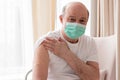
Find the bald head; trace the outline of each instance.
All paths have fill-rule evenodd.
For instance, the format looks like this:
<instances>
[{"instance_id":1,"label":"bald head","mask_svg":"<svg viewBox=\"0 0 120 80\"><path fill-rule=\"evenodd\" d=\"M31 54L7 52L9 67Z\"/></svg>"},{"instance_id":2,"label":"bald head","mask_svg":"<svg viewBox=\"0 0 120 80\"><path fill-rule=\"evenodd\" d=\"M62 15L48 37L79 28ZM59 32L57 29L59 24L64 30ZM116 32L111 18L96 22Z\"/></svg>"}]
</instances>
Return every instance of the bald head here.
<instances>
[{"instance_id":1,"label":"bald head","mask_svg":"<svg viewBox=\"0 0 120 80\"><path fill-rule=\"evenodd\" d=\"M63 9L63 14L59 16L60 20L64 27L65 27L66 23L69 22L73 23L77 23L81 24L86 25L88 21L88 15L89 17L88 13L89 15L87 8L85 7L86 6L79 2L71 2L67 4Z\"/></svg>"},{"instance_id":2,"label":"bald head","mask_svg":"<svg viewBox=\"0 0 120 80\"><path fill-rule=\"evenodd\" d=\"M78 8L80 7L84 9L84 11L85 9L88 17L89 19L89 12L85 5L80 2L71 2L69 3L63 7L62 12L63 15L65 15L67 9L73 7L77 6L75 7Z\"/></svg>"}]
</instances>

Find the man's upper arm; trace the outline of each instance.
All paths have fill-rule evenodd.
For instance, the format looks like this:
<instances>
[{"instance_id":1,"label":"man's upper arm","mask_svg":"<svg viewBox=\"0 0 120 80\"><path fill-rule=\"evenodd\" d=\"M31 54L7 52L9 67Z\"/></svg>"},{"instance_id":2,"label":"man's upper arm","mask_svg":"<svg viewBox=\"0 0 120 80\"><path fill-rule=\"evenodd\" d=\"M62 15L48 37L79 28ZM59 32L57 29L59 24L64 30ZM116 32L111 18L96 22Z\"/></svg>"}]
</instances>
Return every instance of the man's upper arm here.
<instances>
[{"instance_id":1,"label":"man's upper arm","mask_svg":"<svg viewBox=\"0 0 120 80\"><path fill-rule=\"evenodd\" d=\"M45 47L42 44L40 46L38 46L38 48L36 48L36 50L35 50L35 56L34 56L34 59L36 61L35 63L39 64L41 60L46 62L46 61L49 61L49 55L48 55L48 50L47 49L45 49ZM37 60L37 61L36 60Z\"/></svg>"},{"instance_id":2,"label":"man's upper arm","mask_svg":"<svg viewBox=\"0 0 120 80\"><path fill-rule=\"evenodd\" d=\"M42 80L40 79L44 80L47 80L48 70L49 61L49 57L48 52L42 44L37 48L36 47L35 53L33 65L33 80Z\"/></svg>"}]
</instances>

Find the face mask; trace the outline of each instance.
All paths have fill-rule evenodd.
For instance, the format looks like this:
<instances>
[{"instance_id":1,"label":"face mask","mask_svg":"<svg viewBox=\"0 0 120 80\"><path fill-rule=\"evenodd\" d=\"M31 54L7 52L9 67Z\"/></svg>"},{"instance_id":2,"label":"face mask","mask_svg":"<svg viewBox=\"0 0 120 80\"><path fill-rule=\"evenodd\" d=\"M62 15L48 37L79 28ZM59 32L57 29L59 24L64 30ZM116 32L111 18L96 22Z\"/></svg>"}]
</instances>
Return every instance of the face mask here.
<instances>
[{"instance_id":1,"label":"face mask","mask_svg":"<svg viewBox=\"0 0 120 80\"><path fill-rule=\"evenodd\" d=\"M66 26L64 31L68 37L72 39L76 39L83 35L85 32L85 25L80 24L76 23L66 23Z\"/></svg>"}]
</instances>

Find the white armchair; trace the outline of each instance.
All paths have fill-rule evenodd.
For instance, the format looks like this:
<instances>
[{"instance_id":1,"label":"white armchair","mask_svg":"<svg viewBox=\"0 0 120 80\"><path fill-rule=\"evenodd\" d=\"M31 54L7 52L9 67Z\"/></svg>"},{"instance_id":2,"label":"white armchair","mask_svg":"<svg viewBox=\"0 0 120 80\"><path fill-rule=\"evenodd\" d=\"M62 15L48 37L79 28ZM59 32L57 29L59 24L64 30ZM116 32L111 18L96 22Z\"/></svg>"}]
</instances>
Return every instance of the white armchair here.
<instances>
[{"instance_id":1,"label":"white armchair","mask_svg":"<svg viewBox=\"0 0 120 80\"><path fill-rule=\"evenodd\" d=\"M116 80L116 76L115 78L116 72L116 65L115 67L116 63L115 65L116 61L115 59L116 51L116 38L114 34L113 36L103 37L94 38L97 46L99 60L100 72L100 77L101 79L99 80Z\"/></svg>"}]
</instances>

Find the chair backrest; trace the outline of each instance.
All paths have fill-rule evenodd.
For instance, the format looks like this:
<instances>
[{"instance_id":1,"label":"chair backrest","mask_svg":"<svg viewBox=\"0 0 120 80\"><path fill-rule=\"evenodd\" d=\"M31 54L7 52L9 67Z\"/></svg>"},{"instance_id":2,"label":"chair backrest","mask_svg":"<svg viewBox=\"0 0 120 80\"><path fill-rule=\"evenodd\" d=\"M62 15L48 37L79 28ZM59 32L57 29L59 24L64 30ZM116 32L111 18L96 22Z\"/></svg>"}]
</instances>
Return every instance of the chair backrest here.
<instances>
[{"instance_id":1,"label":"chair backrest","mask_svg":"<svg viewBox=\"0 0 120 80\"><path fill-rule=\"evenodd\" d=\"M99 62L100 69L101 71L105 71L106 73L106 78L102 80L116 80L115 77L116 70L115 72L116 68L115 70L116 65L115 67L116 63L115 65L116 61L115 63L116 48L116 38L114 34L113 36L103 37L98 37L94 38L96 43L98 52ZM103 75L103 73L101 73L101 78Z\"/></svg>"}]
</instances>

